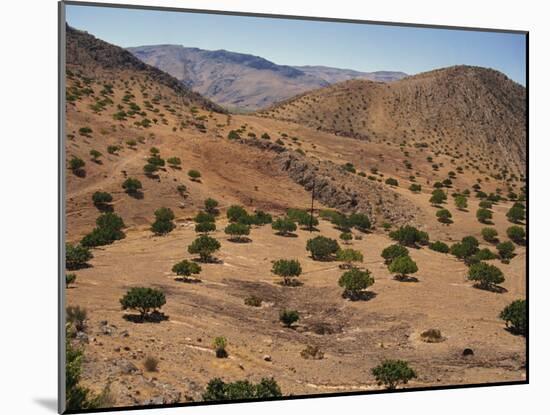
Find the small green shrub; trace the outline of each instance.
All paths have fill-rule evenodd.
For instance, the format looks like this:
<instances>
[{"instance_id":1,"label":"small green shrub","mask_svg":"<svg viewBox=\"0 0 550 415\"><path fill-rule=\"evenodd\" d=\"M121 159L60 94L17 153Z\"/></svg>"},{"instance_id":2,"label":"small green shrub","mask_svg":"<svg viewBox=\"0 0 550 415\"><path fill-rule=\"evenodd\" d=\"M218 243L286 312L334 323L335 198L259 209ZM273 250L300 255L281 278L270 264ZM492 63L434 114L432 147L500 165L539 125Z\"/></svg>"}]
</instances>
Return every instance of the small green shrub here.
<instances>
[{"instance_id":1,"label":"small green shrub","mask_svg":"<svg viewBox=\"0 0 550 415\"><path fill-rule=\"evenodd\" d=\"M504 308L501 312L499 317L506 322L506 327L509 328L512 333L519 334L525 336L527 333L527 304L526 300L515 300Z\"/></svg>"},{"instance_id":2,"label":"small green shrub","mask_svg":"<svg viewBox=\"0 0 550 415\"><path fill-rule=\"evenodd\" d=\"M283 309L285 310L281 310L279 317L280 321L284 324L283 325L289 328L293 325L292 324L298 321L300 317L299 318L299 313L295 310L291 310Z\"/></svg>"},{"instance_id":3,"label":"small green shrub","mask_svg":"<svg viewBox=\"0 0 550 415\"><path fill-rule=\"evenodd\" d=\"M379 365L372 369L372 373L379 385L384 385L391 390L395 389L398 384L407 384L409 380L417 377L416 372L411 368L409 366L407 362L402 360L385 360Z\"/></svg>"}]
</instances>

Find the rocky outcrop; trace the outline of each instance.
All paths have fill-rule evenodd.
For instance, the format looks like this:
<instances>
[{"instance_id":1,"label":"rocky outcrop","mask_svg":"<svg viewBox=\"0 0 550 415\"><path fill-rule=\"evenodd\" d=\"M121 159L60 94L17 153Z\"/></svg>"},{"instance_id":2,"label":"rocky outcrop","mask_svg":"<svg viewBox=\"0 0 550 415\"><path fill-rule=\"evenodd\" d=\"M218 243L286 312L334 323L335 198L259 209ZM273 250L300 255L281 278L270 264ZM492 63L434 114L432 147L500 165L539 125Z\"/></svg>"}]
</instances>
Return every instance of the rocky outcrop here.
<instances>
[{"instance_id":1,"label":"rocky outcrop","mask_svg":"<svg viewBox=\"0 0 550 415\"><path fill-rule=\"evenodd\" d=\"M343 170L342 167L330 161L322 161L308 157L269 140L255 139L242 139L241 143L258 148L262 150L277 153L275 160L279 169L284 172L295 182L303 186L305 190L310 191L315 187L315 198L327 206L347 213L358 212L367 214L374 223L390 222L396 224L413 223L420 212L417 207L397 193L381 184Z\"/></svg>"}]
</instances>

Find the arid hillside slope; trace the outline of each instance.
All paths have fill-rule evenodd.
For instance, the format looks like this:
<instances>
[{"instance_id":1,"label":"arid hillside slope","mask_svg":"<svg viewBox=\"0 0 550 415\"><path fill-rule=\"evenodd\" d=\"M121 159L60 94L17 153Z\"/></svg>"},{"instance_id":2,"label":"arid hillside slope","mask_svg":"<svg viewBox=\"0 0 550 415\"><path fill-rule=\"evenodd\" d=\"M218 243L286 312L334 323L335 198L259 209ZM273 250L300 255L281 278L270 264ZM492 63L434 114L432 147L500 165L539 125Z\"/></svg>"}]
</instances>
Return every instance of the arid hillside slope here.
<instances>
[{"instance_id":1,"label":"arid hillside slope","mask_svg":"<svg viewBox=\"0 0 550 415\"><path fill-rule=\"evenodd\" d=\"M338 102L375 107L367 122L387 135L361 140L305 121L266 116L225 113L216 105L180 84L176 79L136 60L129 52L68 27L66 115L66 235L68 243L90 246L91 257L67 268L66 303L80 310L71 316L70 344L84 351L80 384L102 398L100 405L108 407L201 401L211 380L259 382L263 378L274 378L284 396L382 389L372 371L386 359L405 359L418 376L397 387L422 387L526 380L525 337L511 331L499 316L505 306L526 296L526 243L521 237L509 242L510 209L527 203L523 178L497 176L498 168L466 160L466 153L476 154L480 147L465 140L459 148L463 156L440 137L423 138L395 120L386 90L399 95L407 88L360 81L361 88L348 89L349 99L317 93L317 108L328 108ZM314 187L314 217L320 222L311 229L302 222L292 232L280 232L268 222L231 223L249 231L244 238L234 238L227 213L231 205L238 205L251 214L260 210L277 222L292 209L310 209ZM505 279L490 291L467 279L467 261L441 249L458 243L467 236L477 239L482 260L501 269ZM407 249L418 270L408 269L409 278L389 268L381 253L396 242L394 232L407 223L415 226L434 244L409 244ZM131 309L121 309L121 298L136 286L160 290L166 299L159 312L143 317ZM343 250L354 249L354 263L341 256L315 258L307 248L309 239L321 236L335 240ZM339 281L352 263L373 277L355 298L347 295ZM86 239L110 210L124 222L114 240ZM273 270L276 260L298 260L301 271L296 284L285 285ZM207 260L188 248L201 236L213 237L220 245ZM154 230L155 212L161 207L171 208L174 219L166 233ZM206 215L208 197L220 203L211 211L214 228L198 230L198 220ZM372 226L345 225L350 213L364 213ZM280 320L282 310L296 310L300 319L287 327ZM190 279L176 264L184 262L196 271ZM131 178L142 186L133 192L122 187ZM98 192L113 198L105 204L93 202ZM520 234L527 223L518 217L513 224ZM224 337L226 355L218 355L219 337ZM434 342L422 335L433 330L441 332ZM477 214L482 204L488 215L481 224ZM446 197L438 202L431 200L435 188ZM508 249L506 258L499 253L499 241ZM491 227L493 238L485 239L484 228ZM425 104L410 102L400 110Z\"/></svg>"},{"instance_id":2,"label":"arid hillside slope","mask_svg":"<svg viewBox=\"0 0 550 415\"><path fill-rule=\"evenodd\" d=\"M291 99L259 113L262 116L297 122L321 130L373 141L403 142L429 146L432 150L449 155L497 175L508 177L525 173L526 153L526 97L525 88L496 71L479 67L457 66L416 75L388 84L384 84L362 80L352 80L316 90Z\"/></svg>"}]
</instances>

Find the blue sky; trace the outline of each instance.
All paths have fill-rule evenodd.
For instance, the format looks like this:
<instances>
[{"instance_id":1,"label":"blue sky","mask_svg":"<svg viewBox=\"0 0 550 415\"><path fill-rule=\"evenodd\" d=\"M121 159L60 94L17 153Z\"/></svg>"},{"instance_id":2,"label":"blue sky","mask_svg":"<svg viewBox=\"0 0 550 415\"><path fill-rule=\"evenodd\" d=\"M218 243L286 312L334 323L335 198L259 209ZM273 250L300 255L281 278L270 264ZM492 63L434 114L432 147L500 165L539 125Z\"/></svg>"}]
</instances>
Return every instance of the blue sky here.
<instances>
[{"instance_id":1,"label":"blue sky","mask_svg":"<svg viewBox=\"0 0 550 415\"><path fill-rule=\"evenodd\" d=\"M87 31L101 39L123 47L159 44L177 44L211 50L224 49L231 51L258 55L279 64L292 65L321 65L365 71L389 70L400 71L412 74L458 64L476 65L499 70L515 81L525 85L525 35L517 34L404 27L364 24L357 24L204 14L68 5L66 11L67 22L75 28Z\"/></svg>"}]
</instances>

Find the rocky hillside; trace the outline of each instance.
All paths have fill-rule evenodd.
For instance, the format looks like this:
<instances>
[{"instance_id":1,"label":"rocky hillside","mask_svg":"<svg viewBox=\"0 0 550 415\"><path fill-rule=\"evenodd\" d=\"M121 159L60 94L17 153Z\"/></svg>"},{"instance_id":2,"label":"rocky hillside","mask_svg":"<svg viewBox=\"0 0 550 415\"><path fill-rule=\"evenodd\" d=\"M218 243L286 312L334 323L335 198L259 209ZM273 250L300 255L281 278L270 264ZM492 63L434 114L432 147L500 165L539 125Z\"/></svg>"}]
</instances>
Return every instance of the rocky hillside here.
<instances>
[{"instance_id":1,"label":"rocky hillside","mask_svg":"<svg viewBox=\"0 0 550 415\"><path fill-rule=\"evenodd\" d=\"M101 74L110 73L113 78L120 71L138 72L152 81L169 88L188 104L193 104L205 109L220 112L225 112L221 107L181 84L177 79L162 71L141 61L124 49L101 40L86 32L75 29L67 25L66 30L66 62L68 68L77 67L84 71L90 76Z\"/></svg>"},{"instance_id":2,"label":"rocky hillside","mask_svg":"<svg viewBox=\"0 0 550 415\"><path fill-rule=\"evenodd\" d=\"M128 50L144 62L165 71L201 94L226 107L233 109L257 110L301 93L337 82L357 78L373 79L379 81L388 81L402 78L405 74L398 72L380 72L368 73L350 70L317 66L292 66L278 65L261 57L222 50L212 51L175 45L153 45L128 48Z\"/></svg>"},{"instance_id":3,"label":"rocky hillside","mask_svg":"<svg viewBox=\"0 0 550 415\"><path fill-rule=\"evenodd\" d=\"M460 159L484 172L502 176L521 175L525 173L526 153L526 95L524 87L512 81L500 72L479 67L457 66L424 73L394 82L385 84L362 80L347 81L298 96L258 114L262 116L292 121L336 134L377 141L398 143L411 142L420 147L429 147L434 151Z\"/></svg>"}]
</instances>

